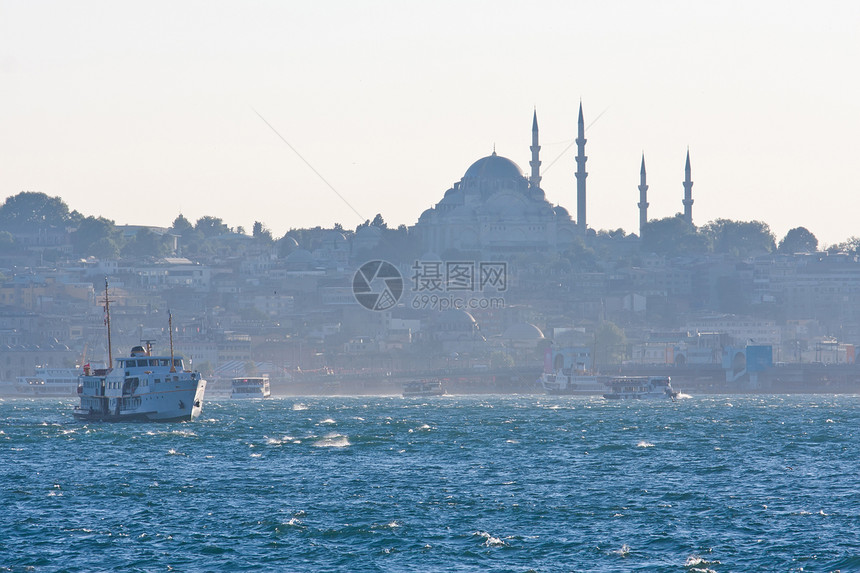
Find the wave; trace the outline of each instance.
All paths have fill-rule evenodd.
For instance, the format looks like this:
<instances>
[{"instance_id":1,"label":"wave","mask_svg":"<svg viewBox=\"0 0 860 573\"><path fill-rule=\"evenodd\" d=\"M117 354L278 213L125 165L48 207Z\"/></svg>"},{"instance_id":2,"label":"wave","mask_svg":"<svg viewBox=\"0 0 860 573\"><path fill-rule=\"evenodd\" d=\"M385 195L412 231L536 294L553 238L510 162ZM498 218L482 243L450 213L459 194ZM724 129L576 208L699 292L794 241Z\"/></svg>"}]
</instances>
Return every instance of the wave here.
<instances>
[{"instance_id":1,"label":"wave","mask_svg":"<svg viewBox=\"0 0 860 573\"><path fill-rule=\"evenodd\" d=\"M339 434L329 434L313 443L314 447L321 447L342 448L349 447L351 444L347 436Z\"/></svg>"}]
</instances>

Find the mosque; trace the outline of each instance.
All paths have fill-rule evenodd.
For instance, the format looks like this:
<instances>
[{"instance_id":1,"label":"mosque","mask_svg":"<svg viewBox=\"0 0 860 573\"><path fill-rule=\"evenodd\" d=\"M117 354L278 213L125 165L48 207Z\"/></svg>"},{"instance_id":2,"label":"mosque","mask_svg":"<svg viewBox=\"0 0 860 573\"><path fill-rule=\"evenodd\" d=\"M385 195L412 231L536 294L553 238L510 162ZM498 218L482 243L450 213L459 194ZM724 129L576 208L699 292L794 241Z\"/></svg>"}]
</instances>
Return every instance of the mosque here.
<instances>
[{"instance_id":1,"label":"mosque","mask_svg":"<svg viewBox=\"0 0 860 573\"><path fill-rule=\"evenodd\" d=\"M527 177L516 163L495 153L474 162L467 170L461 180L448 190L437 204L422 213L415 227L422 241L425 252L443 256L447 253L473 254L488 257L520 253L564 251L578 238L587 236L586 199L586 179L585 130L582 107L580 103L578 122L576 166L577 216L575 221L564 207L551 205L541 187L539 132L536 111L533 117L530 173ZM688 149L686 160L683 203L685 220L692 226L692 184ZM647 190L644 155L640 171L639 199L640 233L647 222Z\"/></svg>"}]
</instances>

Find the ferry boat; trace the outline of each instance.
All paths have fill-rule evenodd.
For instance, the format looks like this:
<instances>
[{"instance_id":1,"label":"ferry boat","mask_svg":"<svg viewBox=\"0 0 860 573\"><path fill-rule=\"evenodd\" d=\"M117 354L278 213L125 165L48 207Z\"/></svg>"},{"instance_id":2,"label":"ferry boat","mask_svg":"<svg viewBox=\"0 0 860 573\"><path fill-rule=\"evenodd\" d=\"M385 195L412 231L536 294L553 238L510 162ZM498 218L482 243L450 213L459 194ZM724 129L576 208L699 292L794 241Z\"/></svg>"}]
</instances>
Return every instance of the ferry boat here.
<instances>
[{"instance_id":1,"label":"ferry boat","mask_svg":"<svg viewBox=\"0 0 860 573\"><path fill-rule=\"evenodd\" d=\"M230 397L236 399L262 399L271 397L269 379L266 375L261 377L239 377L231 379L231 392Z\"/></svg>"},{"instance_id":2,"label":"ferry boat","mask_svg":"<svg viewBox=\"0 0 860 573\"><path fill-rule=\"evenodd\" d=\"M106 280L105 285L105 307L108 338L108 359L107 368L91 369L86 364L77 389L80 401L73 411L74 418L84 421L183 421L195 419L201 413L206 384L199 372L187 370L181 357L174 357L172 337L172 316L168 313L170 329L170 355L153 355L151 343L147 341L144 346L135 346L128 357L119 357L114 368L110 338L110 311Z\"/></svg>"},{"instance_id":3,"label":"ferry boat","mask_svg":"<svg viewBox=\"0 0 860 573\"><path fill-rule=\"evenodd\" d=\"M544 390L549 394L554 395L594 395L599 396L604 394L610 389L606 383L608 377L604 376L581 374L571 374L569 369L560 369L555 372L543 373L539 381Z\"/></svg>"},{"instance_id":4,"label":"ferry boat","mask_svg":"<svg viewBox=\"0 0 860 573\"><path fill-rule=\"evenodd\" d=\"M80 376L82 372L81 367L69 368L50 368L37 366L34 374L30 376L18 376L14 387L16 395L34 397L76 397Z\"/></svg>"},{"instance_id":5,"label":"ferry boat","mask_svg":"<svg viewBox=\"0 0 860 573\"><path fill-rule=\"evenodd\" d=\"M446 393L441 381L439 380L417 380L405 383L403 387L403 397L441 396Z\"/></svg>"},{"instance_id":6,"label":"ferry boat","mask_svg":"<svg viewBox=\"0 0 860 573\"><path fill-rule=\"evenodd\" d=\"M672 388L670 376L628 376L613 378L609 383L610 391L602 396L607 399L670 399L675 401L680 393Z\"/></svg>"}]
</instances>

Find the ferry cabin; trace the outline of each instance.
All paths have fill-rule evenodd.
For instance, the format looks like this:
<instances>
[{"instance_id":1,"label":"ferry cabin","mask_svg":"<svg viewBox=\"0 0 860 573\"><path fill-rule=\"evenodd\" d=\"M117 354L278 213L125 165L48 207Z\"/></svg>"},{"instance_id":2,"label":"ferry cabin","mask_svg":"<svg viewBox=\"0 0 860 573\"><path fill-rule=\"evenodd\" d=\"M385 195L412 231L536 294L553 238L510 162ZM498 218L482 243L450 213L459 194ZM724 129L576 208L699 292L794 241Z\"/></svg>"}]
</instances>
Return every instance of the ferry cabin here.
<instances>
[{"instance_id":1,"label":"ferry cabin","mask_svg":"<svg viewBox=\"0 0 860 573\"><path fill-rule=\"evenodd\" d=\"M270 386L268 377L247 377L233 378L231 384L231 397L236 398L266 398L270 397Z\"/></svg>"}]
</instances>

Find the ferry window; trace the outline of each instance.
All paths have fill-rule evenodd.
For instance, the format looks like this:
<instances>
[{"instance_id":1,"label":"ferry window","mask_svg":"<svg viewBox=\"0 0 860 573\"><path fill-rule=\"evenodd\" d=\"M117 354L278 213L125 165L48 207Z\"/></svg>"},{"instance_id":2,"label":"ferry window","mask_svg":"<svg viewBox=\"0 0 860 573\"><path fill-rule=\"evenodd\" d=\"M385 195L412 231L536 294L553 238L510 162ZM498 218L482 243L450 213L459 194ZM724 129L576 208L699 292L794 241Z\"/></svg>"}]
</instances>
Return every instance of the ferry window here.
<instances>
[{"instance_id":1,"label":"ferry window","mask_svg":"<svg viewBox=\"0 0 860 573\"><path fill-rule=\"evenodd\" d=\"M149 361L148 360L149 366L158 366L158 359L151 359Z\"/></svg>"},{"instance_id":2,"label":"ferry window","mask_svg":"<svg viewBox=\"0 0 860 573\"><path fill-rule=\"evenodd\" d=\"M182 363L181 359L174 359L174 361L173 363L175 367L180 368L182 367Z\"/></svg>"},{"instance_id":3,"label":"ferry window","mask_svg":"<svg viewBox=\"0 0 860 573\"><path fill-rule=\"evenodd\" d=\"M169 366L169 359L160 359L160 366Z\"/></svg>"}]
</instances>

